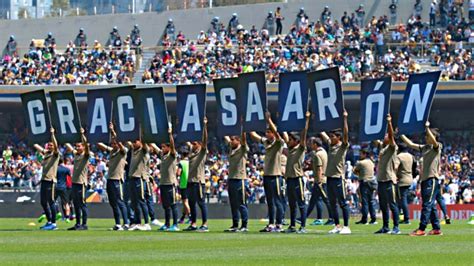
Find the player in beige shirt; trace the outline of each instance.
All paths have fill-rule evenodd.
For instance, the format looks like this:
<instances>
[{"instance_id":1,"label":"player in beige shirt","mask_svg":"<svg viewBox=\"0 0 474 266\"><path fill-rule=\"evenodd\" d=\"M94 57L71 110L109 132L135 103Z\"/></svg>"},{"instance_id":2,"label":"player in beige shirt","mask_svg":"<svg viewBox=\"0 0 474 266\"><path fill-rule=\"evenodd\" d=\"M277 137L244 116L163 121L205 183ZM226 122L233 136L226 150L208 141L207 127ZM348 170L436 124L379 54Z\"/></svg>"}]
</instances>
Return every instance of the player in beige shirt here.
<instances>
[{"instance_id":1,"label":"player in beige shirt","mask_svg":"<svg viewBox=\"0 0 474 266\"><path fill-rule=\"evenodd\" d=\"M249 147L247 146L246 133L242 131L241 136L227 136L224 138L230 149L228 156L229 163L227 185L229 194L229 198L232 216L232 226L225 232L247 232L248 220L248 210L246 192L245 183L247 179L246 165L247 163ZM239 215L241 220L241 226L239 229Z\"/></svg>"},{"instance_id":2,"label":"player in beige shirt","mask_svg":"<svg viewBox=\"0 0 474 266\"><path fill-rule=\"evenodd\" d=\"M376 189L376 183L374 179L374 172L375 166L373 161L368 150L360 150L360 159L355 165L353 171L356 176L358 176L359 182L359 189L361 201L361 213L362 215L361 220L356 222L356 224L376 224L376 216L375 205L374 192ZM371 219L369 223L368 217L369 213Z\"/></svg>"},{"instance_id":3,"label":"player in beige shirt","mask_svg":"<svg viewBox=\"0 0 474 266\"><path fill-rule=\"evenodd\" d=\"M55 190L56 178L60 157L57 141L54 134L55 133L54 128L50 128L51 138L51 142L47 143L44 148L37 144L34 145L34 147L39 153L43 155L42 167L43 167L42 175L41 179L40 196L41 205L47 220L47 223L39 228L42 230L57 230L56 221L56 215L57 209L55 205L55 196L54 194Z\"/></svg>"},{"instance_id":4,"label":"player in beige shirt","mask_svg":"<svg viewBox=\"0 0 474 266\"><path fill-rule=\"evenodd\" d=\"M319 137L315 137L310 139L310 143L311 151L310 155L311 157L311 166L313 174L313 183L312 192L310 200L307 211L307 216L308 218L316 205L317 216L316 220L313 221L312 225L334 225L331 213L331 208L329 204L329 200L327 196L327 180L325 174L327 163L328 158L326 150L323 147L322 141ZM325 224L322 219L323 209L323 203L326 205L329 217Z\"/></svg>"},{"instance_id":5,"label":"player in beige shirt","mask_svg":"<svg viewBox=\"0 0 474 266\"><path fill-rule=\"evenodd\" d=\"M206 117L204 117L204 125L202 137L202 141L193 141L191 144L191 152L189 156L189 175L187 191L191 213L191 223L189 227L183 230L188 231L208 232L207 213L207 206L205 200L205 163L207 159L208 149L207 147L208 137L207 125L208 121ZM196 205L198 205L201 211L202 224L198 229L197 224L197 210Z\"/></svg>"},{"instance_id":6,"label":"player in beige shirt","mask_svg":"<svg viewBox=\"0 0 474 266\"><path fill-rule=\"evenodd\" d=\"M396 183L397 179L396 174L399 162L397 156L398 147L395 141L392 120L389 113L386 118L388 126L386 135L383 141L383 143L379 141L376 142L380 150L379 155L378 170L377 174L378 188L379 204L383 219L383 227L374 233L379 234L400 234L399 223L399 213L396 194ZM390 211L392 212L393 226L391 231L389 227Z\"/></svg>"},{"instance_id":7,"label":"player in beige shirt","mask_svg":"<svg viewBox=\"0 0 474 266\"><path fill-rule=\"evenodd\" d=\"M89 160L93 155L90 151L89 145L85 136L85 132L83 128L80 129L81 138L81 142L75 144L75 147L73 147L69 144L65 144L68 151L73 153L74 157L74 161L72 181L72 189L71 193L72 195L74 208L76 216L76 225L67 230L88 230L87 221L88 215L88 211L86 203L86 199L85 194L87 189L88 183L88 172Z\"/></svg>"},{"instance_id":8,"label":"player in beige shirt","mask_svg":"<svg viewBox=\"0 0 474 266\"><path fill-rule=\"evenodd\" d=\"M109 154L109 155L106 190L111 208L112 208L115 224L112 230L117 231L128 230L130 222L128 216L127 207L124 201L123 194L124 196L123 186L125 175L125 167L127 163L127 157L128 149L122 143L117 141L113 124L111 122L109 126L111 141L109 146L103 143L98 143L97 145L99 149ZM120 215L123 219L123 227L120 223Z\"/></svg>"},{"instance_id":9,"label":"player in beige shirt","mask_svg":"<svg viewBox=\"0 0 474 266\"><path fill-rule=\"evenodd\" d=\"M284 141L278 132L276 127L272 120L269 111L266 114L266 119L269 126L265 133L265 137L262 137L255 132L250 132L250 137L255 141L263 144L265 148L264 167L264 178L263 178L265 194L267 204L269 220L269 224L259 232L282 232L282 227L284 215L283 196L281 190L282 181L281 162L282 149L284 144Z\"/></svg>"},{"instance_id":10,"label":"player in beige shirt","mask_svg":"<svg viewBox=\"0 0 474 266\"><path fill-rule=\"evenodd\" d=\"M288 134L284 133L283 137L288 147L287 161L284 175L286 182L287 193L290 210L290 226L283 232L288 233L306 233L306 208L307 208L304 195L304 183L303 176L304 174L303 169L304 157L306 150L306 139L311 113L306 111L306 117L305 126L301 132L300 135L296 133L292 133ZM300 228L296 231L296 217L298 208L300 213Z\"/></svg>"},{"instance_id":11,"label":"player in beige shirt","mask_svg":"<svg viewBox=\"0 0 474 266\"><path fill-rule=\"evenodd\" d=\"M399 153L397 157L399 161L399 166L397 170L398 201L399 210L403 212L404 220L399 222L402 224L410 224L409 217L410 213L408 203L408 198L410 190L416 171L417 164L415 159L413 155L408 152L408 148L406 144L402 142L398 144L399 148Z\"/></svg>"},{"instance_id":12,"label":"player in beige shirt","mask_svg":"<svg viewBox=\"0 0 474 266\"><path fill-rule=\"evenodd\" d=\"M422 153L423 165L420 175L422 202L422 208L419 228L412 232L410 235L415 236L422 236L426 235L425 230L429 221L431 222L433 229L428 233L431 235L442 235L435 200L440 189L438 180L440 169L440 160L442 149L442 144L437 141L439 134L437 129L431 129L428 121L425 125L426 133L426 144L424 145L414 143L403 134L400 138L412 149Z\"/></svg>"},{"instance_id":13,"label":"player in beige shirt","mask_svg":"<svg viewBox=\"0 0 474 266\"><path fill-rule=\"evenodd\" d=\"M350 145L349 146L348 123L347 121L348 113L344 110L343 117L343 131L341 134L340 130L334 130L329 133L329 135L324 132L321 133L321 137L328 145L328 161L326 171L328 195L335 226L329 233L334 234L336 233L341 234L351 234L351 231L349 227L349 218L350 212L349 205L346 199L345 172L344 167L345 158ZM337 204L339 204L343 214L344 226L341 228L339 221L339 214L337 210Z\"/></svg>"},{"instance_id":14,"label":"player in beige shirt","mask_svg":"<svg viewBox=\"0 0 474 266\"><path fill-rule=\"evenodd\" d=\"M127 146L131 151L131 157L129 169L128 171L130 192L131 206L134 209L135 219L132 223L130 230L150 231L151 227L149 223L149 213L147 204L145 200L146 181L149 176L149 169L150 151L151 149L147 143L143 143L139 138L133 142L128 142ZM141 217L143 214L144 224L141 224Z\"/></svg>"}]
</instances>

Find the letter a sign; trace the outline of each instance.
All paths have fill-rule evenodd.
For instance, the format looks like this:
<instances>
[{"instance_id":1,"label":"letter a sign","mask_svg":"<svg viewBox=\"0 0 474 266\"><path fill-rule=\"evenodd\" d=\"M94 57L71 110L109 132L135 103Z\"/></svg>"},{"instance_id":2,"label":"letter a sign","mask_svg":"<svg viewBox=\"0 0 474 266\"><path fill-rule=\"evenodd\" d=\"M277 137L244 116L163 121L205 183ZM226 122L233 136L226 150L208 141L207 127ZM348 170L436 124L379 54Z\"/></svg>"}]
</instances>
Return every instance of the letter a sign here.
<instances>
[{"instance_id":1,"label":"letter a sign","mask_svg":"<svg viewBox=\"0 0 474 266\"><path fill-rule=\"evenodd\" d=\"M279 119L278 120L278 129L283 132L284 131L290 132L291 131L299 131L303 129L305 125L305 114L307 110L308 96L307 74L305 70L297 72L281 73L280 76L278 102Z\"/></svg>"},{"instance_id":2,"label":"letter a sign","mask_svg":"<svg viewBox=\"0 0 474 266\"><path fill-rule=\"evenodd\" d=\"M179 121L177 128L177 139L179 142L194 141L202 141L203 125L203 119L205 114L206 94L206 84L196 84L194 85L177 85L177 113Z\"/></svg>"},{"instance_id":3,"label":"letter a sign","mask_svg":"<svg viewBox=\"0 0 474 266\"><path fill-rule=\"evenodd\" d=\"M361 85L361 112L359 140L362 142L367 141L371 141L379 139L383 139L386 132L387 126L386 115L389 113L391 86L391 77L383 77L385 78L376 79L362 80Z\"/></svg>"},{"instance_id":4,"label":"letter a sign","mask_svg":"<svg viewBox=\"0 0 474 266\"><path fill-rule=\"evenodd\" d=\"M335 67L314 72L308 73L308 84L310 91L312 102L312 108L315 115L315 123L314 130L317 132L327 131L343 127L343 112L344 106L341 82L338 68Z\"/></svg>"},{"instance_id":5,"label":"letter a sign","mask_svg":"<svg viewBox=\"0 0 474 266\"><path fill-rule=\"evenodd\" d=\"M45 97L44 90L37 90L35 91L29 92L21 94L21 99L27 121L26 122L28 126L29 133L28 135L30 144L39 143L37 144L42 144L50 141L51 137L49 129L50 127L50 120L47 102Z\"/></svg>"},{"instance_id":6,"label":"letter a sign","mask_svg":"<svg viewBox=\"0 0 474 266\"><path fill-rule=\"evenodd\" d=\"M398 123L399 132L402 134L408 134L424 132L425 128L425 124L428 119L433 99L437 86L441 71L433 72L411 75L409 79L400 111Z\"/></svg>"}]
</instances>

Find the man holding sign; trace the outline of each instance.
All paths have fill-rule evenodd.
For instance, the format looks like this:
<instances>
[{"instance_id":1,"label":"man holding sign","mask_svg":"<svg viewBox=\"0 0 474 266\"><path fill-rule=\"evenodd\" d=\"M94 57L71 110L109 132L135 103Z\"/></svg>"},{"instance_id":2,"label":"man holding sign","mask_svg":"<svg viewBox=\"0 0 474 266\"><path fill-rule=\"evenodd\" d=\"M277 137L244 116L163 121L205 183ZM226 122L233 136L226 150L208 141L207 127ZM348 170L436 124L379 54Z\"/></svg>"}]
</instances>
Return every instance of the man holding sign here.
<instances>
[{"instance_id":1,"label":"man holding sign","mask_svg":"<svg viewBox=\"0 0 474 266\"><path fill-rule=\"evenodd\" d=\"M378 190L380 209L382 213L383 221L383 227L375 233L378 234L400 234L399 226L399 213L396 196L396 187L397 177L396 175L399 163L397 156L398 147L395 141L392 123L390 114L388 114L386 119L388 124L388 131L386 136L382 142L378 141L375 142L379 148L379 157L377 178L378 184ZM389 208L391 210L394 225L393 230L389 230Z\"/></svg>"},{"instance_id":2,"label":"man holding sign","mask_svg":"<svg viewBox=\"0 0 474 266\"><path fill-rule=\"evenodd\" d=\"M111 230L117 231L128 230L129 226L129 222L127 208L123 199L123 180L125 172L125 166L127 163L127 157L128 149L120 142L116 141L116 134L112 123L110 123L109 127L111 135L111 147L108 146L102 143L98 143L98 148L109 153L109 158L108 167L109 165L107 180L107 193L110 205L111 205L115 221L115 225ZM124 223L122 228L120 222L120 215L122 215Z\"/></svg>"},{"instance_id":3,"label":"man holding sign","mask_svg":"<svg viewBox=\"0 0 474 266\"><path fill-rule=\"evenodd\" d=\"M433 229L427 234L432 235L442 235L438 213L436 207L436 198L440 188L438 180L440 175L439 171L440 167L440 160L442 149L442 144L437 141L439 134L437 129L429 129L429 122L426 122L425 126L426 132L426 144L424 145L414 143L404 135L401 135L401 139L407 144L409 148L422 152L423 164L420 175L422 203L422 208L419 228L414 231L409 235L414 236L422 236L426 235L425 230L429 221L431 222Z\"/></svg>"},{"instance_id":4,"label":"man holding sign","mask_svg":"<svg viewBox=\"0 0 474 266\"><path fill-rule=\"evenodd\" d=\"M284 143L282 138L278 132L275 125L271 119L271 115L268 111L266 114L266 119L269 126L265 133L265 137L262 137L255 132L251 132L250 135L253 140L264 145L265 149L264 168L264 187L268 210L269 224L259 232L281 232L282 228L284 213L280 185L282 184L281 167L282 148ZM276 216L275 213L275 207L276 209ZM276 218L276 224L275 221L275 216Z\"/></svg>"},{"instance_id":5,"label":"man holding sign","mask_svg":"<svg viewBox=\"0 0 474 266\"><path fill-rule=\"evenodd\" d=\"M343 113L343 133L339 130L334 130L329 133L329 135L324 132L320 134L329 147L328 152L328 164L326 169L328 196L335 225L334 229L329 231L330 234L351 234L351 231L349 227L349 219L350 211L348 203L346 199L345 173L344 166L346 154L349 148L348 124L347 120L348 114L345 110ZM341 228L339 221L339 214L337 208L338 203L343 213L344 226Z\"/></svg>"},{"instance_id":6,"label":"man holding sign","mask_svg":"<svg viewBox=\"0 0 474 266\"><path fill-rule=\"evenodd\" d=\"M76 214L76 225L67 230L88 230L87 221L88 216L88 212L85 195L88 184L88 174L89 158L94 155L90 151L88 142L84 134L85 132L83 128L80 129L81 138L82 142L76 143L75 148L73 148L70 144L66 144L68 151L73 153L74 157L74 163L72 181L72 195L74 207ZM82 217L82 223L80 222Z\"/></svg>"},{"instance_id":7,"label":"man holding sign","mask_svg":"<svg viewBox=\"0 0 474 266\"><path fill-rule=\"evenodd\" d=\"M306 149L306 138L309 125L309 121L311 114L310 112L306 112L306 121L304 129L302 131L300 136L294 133L284 134L285 141L288 147L288 153L284 176L287 182L287 193L291 220L289 228L284 231L286 233L306 233L305 227L306 223L306 204L304 195L303 166ZM296 219L297 205L300 212L300 217L301 226L297 232L295 227L296 223Z\"/></svg>"},{"instance_id":8,"label":"man holding sign","mask_svg":"<svg viewBox=\"0 0 474 266\"><path fill-rule=\"evenodd\" d=\"M209 231L207 223L207 206L205 202L205 197L204 193L205 189L205 164L208 152L207 143L208 139L207 124L207 119L205 116L203 122L204 124L202 138L202 142L194 141L191 144L191 153L189 156L189 177L187 189L191 214L191 225L184 231L192 231L207 232ZM197 214L196 204L198 205L201 211L202 221L202 225L198 228L196 224Z\"/></svg>"},{"instance_id":9,"label":"man holding sign","mask_svg":"<svg viewBox=\"0 0 474 266\"><path fill-rule=\"evenodd\" d=\"M42 173L40 193L41 203L45 215L47 219L47 223L39 229L46 230L57 230L56 221L56 214L57 208L54 201L55 197L55 185L57 181L56 176L60 158L60 155L57 142L54 133L54 128L50 128L51 136L51 142L48 143L45 148L44 148L37 144L34 145L34 147L43 157L42 166L43 168Z\"/></svg>"}]
</instances>

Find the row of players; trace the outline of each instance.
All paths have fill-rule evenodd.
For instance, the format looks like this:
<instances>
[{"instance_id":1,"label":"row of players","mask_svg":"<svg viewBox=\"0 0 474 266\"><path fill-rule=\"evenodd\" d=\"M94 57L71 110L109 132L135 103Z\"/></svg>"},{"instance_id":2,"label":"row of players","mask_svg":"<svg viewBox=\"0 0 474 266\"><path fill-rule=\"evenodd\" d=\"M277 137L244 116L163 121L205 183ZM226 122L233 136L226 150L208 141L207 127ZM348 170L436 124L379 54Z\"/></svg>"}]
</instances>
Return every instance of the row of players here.
<instances>
[{"instance_id":1,"label":"row of players","mask_svg":"<svg viewBox=\"0 0 474 266\"><path fill-rule=\"evenodd\" d=\"M152 143L147 144L137 140L125 143L117 141L114 126L110 124L111 138L110 146L103 143L97 144L100 149L109 153L107 189L110 204L113 210L115 221L114 230L151 230L148 217L148 207L145 199L146 181L149 176L150 153L155 152L161 156L160 175L160 193L165 215L165 223L160 230L179 231L176 195L177 173L177 155L171 127L168 131L170 142L158 146ZM399 210L396 197L397 184L405 195L412 177L413 156L407 152L407 148L421 152L423 162L420 172L422 210L419 227L409 235L415 236L426 235L425 230L430 221L433 227L429 235L441 235L440 225L435 206L435 200L439 192L439 167L442 145L436 140L439 136L437 129L430 129L426 122L426 145L416 144L404 135L399 136L403 142L397 145L390 114L387 114L388 129L384 140L375 142L379 149L377 172L378 195L383 219L383 227L375 233L400 234L399 223ZM303 163L307 147L307 135L311 113L307 111L305 127L301 133L279 133L268 112L266 116L268 127L264 137L252 131L248 134L255 141L262 144L265 149L263 182L268 210L269 224L259 232L306 233L307 206L304 197ZM322 198L328 207L328 213L335 226L329 233L336 234L352 234L349 225L349 207L345 194L345 178L344 163L349 146L348 113L344 111L344 125L342 130L335 130L310 139L309 147L314 177L314 184L310 204L317 198ZM232 225L226 232L247 232L248 210L245 191L246 167L249 149L247 143L247 133L242 132L241 136L228 136L224 138L229 147L228 189L232 218ZM191 152L187 155L189 162L187 169L189 177L186 190L181 192L183 198L188 198L192 222L186 231L208 231L205 197L205 164L207 156L207 120L205 117L202 141L188 142ZM75 155L72 178L72 197L76 215L76 224L68 230L87 230L87 207L85 201L89 159L93 155L82 128L81 141L74 146L66 144L67 150ZM44 155L41 188L41 203L48 222L41 228L45 230L56 230L54 189L60 156L58 145L51 128L51 141L44 148L36 144L35 148ZM375 212L371 204L375 164L364 150L361 159L357 164L354 171L361 181L360 187L362 198L362 220L357 223L368 223L368 213L370 208L372 222L375 221ZM123 199L123 181L129 148L131 157L128 174L131 206L135 214L134 221L129 221L126 204ZM283 230L284 204L281 188L282 182L286 181L286 193L290 210L291 223L287 229ZM288 152L285 170L282 177L281 165L282 151L285 142L288 148ZM197 227L197 205L201 209L202 225ZM340 224L338 206L342 209L343 225ZM389 228L390 210L393 218L393 229ZM406 201L402 210L407 218ZM302 225L296 230L296 220ZM120 225L120 214L125 224ZM327 144L327 152L323 147L323 143ZM297 220L297 210L301 215ZM142 215L145 223L141 223Z\"/></svg>"}]
</instances>

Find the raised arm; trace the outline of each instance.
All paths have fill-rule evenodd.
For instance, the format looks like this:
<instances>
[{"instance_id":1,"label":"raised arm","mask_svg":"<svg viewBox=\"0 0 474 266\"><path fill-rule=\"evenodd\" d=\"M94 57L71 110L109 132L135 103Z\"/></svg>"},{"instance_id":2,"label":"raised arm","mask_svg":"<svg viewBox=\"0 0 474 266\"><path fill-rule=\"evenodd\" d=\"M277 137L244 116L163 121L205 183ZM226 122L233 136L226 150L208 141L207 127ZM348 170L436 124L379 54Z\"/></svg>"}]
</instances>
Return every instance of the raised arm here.
<instances>
[{"instance_id":1,"label":"raised arm","mask_svg":"<svg viewBox=\"0 0 474 266\"><path fill-rule=\"evenodd\" d=\"M306 113L306 117L305 126L301 134L301 139L300 143L303 143L303 145L306 145L307 136L308 128L309 130L309 125L311 114L308 110Z\"/></svg>"},{"instance_id":2,"label":"raised arm","mask_svg":"<svg viewBox=\"0 0 474 266\"><path fill-rule=\"evenodd\" d=\"M343 142L346 146L348 144L349 138L348 118L348 114L346 110L344 110L343 115L344 120L343 131Z\"/></svg>"},{"instance_id":3,"label":"raised arm","mask_svg":"<svg viewBox=\"0 0 474 266\"><path fill-rule=\"evenodd\" d=\"M104 151L108 151L106 152L110 151L110 147L101 142L99 142L98 144L97 142L97 146L100 150Z\"/></svg>"},{"instance_id":4,"label":"raised arm","mask_svg":"<svg viewBox=\"0 0 474 266\"><path fill-rule=\"evenodd\" d=\"M228 146L230 144L231 140L229 136L225 136L224 139L225 142Z\"/></svg>"},{"instance_id":5,"label":"raised arm","mask_svg":"<svg viewBox=\"0 0 474 266\"><path fill-rule=\"evenodd\" d=\"M84 151L87 156L91 155L90 154L90 148L88 144L87 139L85 135L85 131L82 127L80 130L81 136L81 141L84 146Z\"/></svg>"},{"instance_id":6,"label":"raised arm","mask_svg":"<svg viewBox=\"0 0 474 266\"><path fill-rule=\"evenodd\" d=\"M289 140L289 136L287 132L283 132L281 136L285 143L288 144Z\"/></svg>"},{"instance_id":7,"label":"raised arm","mask_svg":"<svg viewBox=\"0 0 474 266\"><path fill-rule=\"evenodd\" d=\"M408 147L415 150L419 150L420 148L420 144L417 144L413 142L407 137L405 135L401 135L400 137L402 140L402 141L406 143Z\"/></svg>"},{"instance_id":8,"label":"raised arm","mask_svg":"<svg viewBox=\"0 0 474 266\"><path fill-rule=\"evenodd\" d=\"M208 122L207 117L204 117L203 121L204 123L203 133L202 140L202 146L206 149L207 149L208 139L208 131L207 126Z\"/></svg>"},{"instance_id":9,"label":"raised arm","mask_svg":"<svg viewBox=\"0 0 474 266\"><path fill-rule=\"evenodd\" d=\"M144 148L146 146L151 148L151 150L152 150L156 153L158 154L161 153L161 149L154 143L149 143L148 145L146 144L143 145Z\"/></svg>"},{"instance_id":10,"label":"raised arm","mask_svg":"<svg viewBox=\"0 0 474 266\"><path fill-rule=\"evenodd\" d=\"M428 142L432 144L435 149L437 149L439 147L439 143L437 142L436 138L429 128L430 124L429 122L426 122L425 126L426 128L426 134Z\"/></svg>"},{"instance_id":11,"label":"raised arm","mask_svg":"<svg viewBox=\"0 0 474 266\"><path fill-rule=\"evenodd\" d=\"M176 149L174 140L172 130L171 126L170 128L169 126L168 131L170 143L170 150L171 154L176 155Z\"/></svg>"},{"instance_id":12,"label":"raised arm","mask_svg":"<svg viewBox=\"0 0 474 266\"><path fill-rule=\"evenodd\" d=\"M271 116L270 112L267 111L265 115L266 115L266 119L268 124L269 124L269 128L273 133L275 136L277 140L281 140L282 137L280 135L277 130L276 126L273 122L271 118Z\"/></svg>"},{"instance_id":13,"label":"raised arm","mask_svg":"<svg viewBox=\"0 0 474 266\"><path fill-rule=\"evenodd\" d=\"M38 144L34 144L33 146L39 153L44 154L45 149L40 145Z\"/></svg>"},{"instance_id":14,"label":"raised arm","mask_svg":"<svg viewBox=\"0 0 474 266\"><path fill-rule=\"evenodd\" d=\"M254 141L260 143L261 143L262 137L257 133L253 131L248 134L250 134L250 138Z\"/></svg>"},{"instance_id":15,"label":"raised arm","mask_svg":"<svg viewBox=\"0 0 474 266\"><path fill-rule=\"evenodd\" d=\"M68 152L70 152L74 154L75 156L76 152L76 151L70 143L66 143L65 145Z\"/></svg>"},{"instance_id":16,"label":"raised arm","mask_svg":"<svg viewBox=\"0 0 474 266\"><path fill-rule=\"evenodd\" d=\"M325 133L324 131L320 133L320 135L322 139L325 143L327 143L331 140L330 139L326 132Z\"/></svg>"},{"instance_id":17,"label":"raised arm","mask_svg":"<svg viewBox=\"0 0 474 266\"><path fill-rule=\"evenodd\" d=\"M247 138L246 134L242 129L241 138L241 146L242 144L245 148L247 145Z\"/></svg>"},{"instance_id":18,"label":"raised arm","mask_svg":"<svg viewBox=\"0 0 474 266\"><path fill-rule=\"evenodd\" d=\"M394 135L394 131L392 123L392 118L390 114L387 114L387 119L386 117L388 124L388 132L389 144L391 147L395 147L396 145L396 143Z\"/></svg>"},{"instance_id":19,"label":"raised arm","mask_svg":"<svg viewBox=\"0 0 474 266\"><path fill-rule=\"evenodd\" d=\"M58 143L55 137L55 130L52 126L50 130L51 134L51 140L53 147L53 153L58 155L59 151Z\"/></svg>"}]
</instances>

